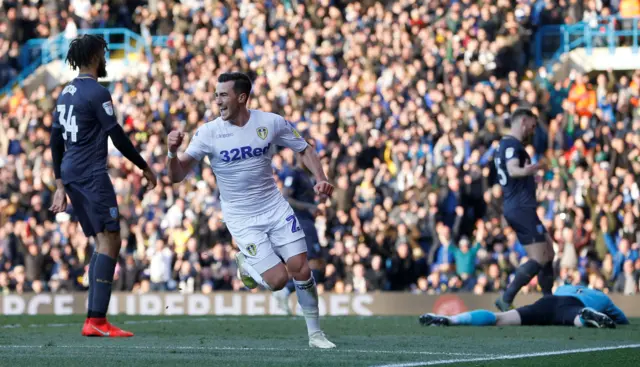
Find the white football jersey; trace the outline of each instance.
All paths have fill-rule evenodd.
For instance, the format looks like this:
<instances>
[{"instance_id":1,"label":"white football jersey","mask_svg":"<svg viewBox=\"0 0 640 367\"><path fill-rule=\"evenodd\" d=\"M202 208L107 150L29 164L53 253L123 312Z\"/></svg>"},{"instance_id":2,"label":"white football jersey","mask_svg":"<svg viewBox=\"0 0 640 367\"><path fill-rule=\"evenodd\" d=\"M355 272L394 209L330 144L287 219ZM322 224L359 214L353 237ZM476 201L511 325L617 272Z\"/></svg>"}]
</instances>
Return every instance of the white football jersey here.
<instances>
[{"instance_id":1,"label":"white football jersey","mask_svg":"<svg viewBox=\"0 0 640 367\"><path fill-rule=\"evenodd\" d=\"M207 156L216 178L220 193L223 213L225 217L253 216L266 212L285 200L275 183L271 159L278 146L287 147L297 152L303 151L307 146L306 142L289 122L281 116L257 110L250 110L250 118L245 126L239 127L219 117L213 121L207 123L197 129L185 153L199 161Z\"/></svg>"}]
</instances>

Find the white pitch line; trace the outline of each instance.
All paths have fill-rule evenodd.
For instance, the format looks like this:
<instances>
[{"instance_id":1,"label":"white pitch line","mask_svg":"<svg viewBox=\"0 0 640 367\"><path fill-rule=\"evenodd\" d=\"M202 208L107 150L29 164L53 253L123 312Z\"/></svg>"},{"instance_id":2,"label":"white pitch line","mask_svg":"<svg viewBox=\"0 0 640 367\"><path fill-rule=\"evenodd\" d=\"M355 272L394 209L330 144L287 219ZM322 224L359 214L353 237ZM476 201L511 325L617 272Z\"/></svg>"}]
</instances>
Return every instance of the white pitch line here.
<instances>
[{"instance_id":1,"label":"white pitch line","mask_svg":"<svg viewBox=\"0 0 640 367\"><path fill-rule=\"evenodd\" d=\"M611 350L640 348L640 344L630 344L619 346L586 348L544 352L531 353L508 355L499 355L474 358L450 359L419 362L390 364L376 365L371 367L414 367L447 364L454 364L472 362L480 362L500 360L505 360L529 358L548 356L559 355L605 351Z\"/></svg>"},{"instance_id":2,"label":"white pitch line","mask_svg":"<svg viewBox=\"0 0 640 367\"><path fill-rule=\"evenodd\" d=\"M109 345L101 345L99 349L111 349L124 350L128 349L135 350L152 350L156 351L163 350L226 351L246 351L275 352L300 352L301 348L271 348L249 347L218 347L212 346L206 347L184 346L169 346L165 347L143 346L135 346L125 345L121 346ZM492 355L472 353L439 352L417 351L391 350L371 350L349 349L342 349L338 348L325 350L316 349L315 351L330 353L352 353L375 354L410 355L438 355L461 356L479 356L490 359ZM64 349L71 349L88 348L95 349L97 345L54 345L49 346L43 345L0 345L0 349L53 349L57 348Z\"/></svg>"}]
</instances>

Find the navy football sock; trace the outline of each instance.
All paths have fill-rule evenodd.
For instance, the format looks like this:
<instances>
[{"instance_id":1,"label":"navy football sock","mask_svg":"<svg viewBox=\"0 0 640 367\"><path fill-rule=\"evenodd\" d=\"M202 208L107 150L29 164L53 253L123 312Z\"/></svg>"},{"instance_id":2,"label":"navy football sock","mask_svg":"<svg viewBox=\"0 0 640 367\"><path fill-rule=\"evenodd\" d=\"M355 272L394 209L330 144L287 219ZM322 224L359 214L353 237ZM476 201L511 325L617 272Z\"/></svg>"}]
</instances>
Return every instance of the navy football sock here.
<instances>
[{"instance_id":1,"label":"navy football sock","mask_svg":"<svg viewBox=\"0 0 640 367\"><path fill-rule=\"evenodd\" d=\"M551 261L547 262L541 269L538 274L538 282L541 288L544 295L551 295L554 281L554 272L553 265Z\"/></svg>"},{"instance_id":2,"label":"navy football sock","mask_svg":"<svg viewBox=\"0 0 640 367\"><path fill-rule=\"evenodd\" d=\"M313 277L316 281L317 284L325 282L324 281L324 273L322 270L312 269L311 272Z\"/></svg>"},{"instance_id":3,"label":"navy football sock","mask_svg":"<svg viewBox=\"0 0 640 367\"><path fill-rule=\"evenodd\" d=\"M295 292L295 284L293 279L288 279L290 280L286 283L285 288L289 291L289 295L290 294L294 292Z\"/></svg>"},{"instance_id":4,"label":"navy football sock","mask_svg":"<svg viewBox=\"0 0 640 367\"><path fill-rule=\"evenodd\" d=\"M89 266L88 277L89 281L88 302L88 317L92 317L93 305L94 284L95 266L97 255L95 251L90 260Z\"/></svg>"},{"instance_id":5,"label":"navy football sock","mask_svg":"<svg viewBox=\"0 0 640 367\"><path fill-rule=\"evenodd\" d=\"M515 277L513 281L509 284L503 295L503 301L511 305L516 295L522 287L528 284L531 280L540 270L541 266L537 261L533 260L529 260L528 262L520 266L516 271Z\"/></svg>"},{"instance_id":6,"label":"navy football sock","mask_svg":"<svg viewBox=\"0 0 640 367\"><path fill-rule=\"evenodd\" d=\"M107 312L109 304L112 289L112 285L116 263L116 260L104 254L100 253L96 256L95 268L94 292L93 297L93 317L104 318Z\"/></svg>"}]
</instances>

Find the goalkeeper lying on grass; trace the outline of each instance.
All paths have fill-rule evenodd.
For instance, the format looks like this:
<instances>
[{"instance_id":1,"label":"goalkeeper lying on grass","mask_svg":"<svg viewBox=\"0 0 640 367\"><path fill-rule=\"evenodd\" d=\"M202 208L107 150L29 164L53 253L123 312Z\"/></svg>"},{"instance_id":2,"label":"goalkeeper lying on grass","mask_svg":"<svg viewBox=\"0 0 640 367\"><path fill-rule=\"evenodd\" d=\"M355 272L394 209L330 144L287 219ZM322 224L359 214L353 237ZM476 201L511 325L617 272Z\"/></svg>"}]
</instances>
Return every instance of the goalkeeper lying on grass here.
<instances>
[{"instance_id":1,"label":"goalkeeper lying on grass","mask_svg":"<svg viewBox=\"0 0 640 367\"><path fill-rule=\"evenodd\" d=\"M422 325L444 326L465 325L479 326L530 325L561 325L582 327L615 328L617 324L629 324L628 320L624 314L612 301L607 295L599 291L580 286L566 285L558 288L553 295L544 296L533 304L505 312L494 313L487 310L477 310L463 313L453 316L444 316L428 313L420 316L419 320Z\"/></svg>"}]
</instances>

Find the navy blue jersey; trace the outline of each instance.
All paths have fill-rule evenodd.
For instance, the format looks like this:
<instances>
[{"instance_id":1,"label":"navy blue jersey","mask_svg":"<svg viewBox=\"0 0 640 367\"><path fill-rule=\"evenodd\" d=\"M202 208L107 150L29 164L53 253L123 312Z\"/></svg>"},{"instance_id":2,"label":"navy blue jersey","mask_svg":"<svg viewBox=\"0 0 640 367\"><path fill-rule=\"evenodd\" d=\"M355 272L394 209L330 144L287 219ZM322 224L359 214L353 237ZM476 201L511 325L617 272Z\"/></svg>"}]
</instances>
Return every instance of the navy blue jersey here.
<instances>
[{"instance_id":1,"label":"navy blue jersey","mask_svg":"<svg viewBox=\"0 0 640 367\"><path fill-rule=\"evenodd\" d=\"M315 199L314 184L311 178L303 169L295 168L285 177L284 186L291 191L290 197L295 200L305 203L311 204L315 204ZM316 220L308 210L294 210L294 212L299 221L307 220L314 221Z\"/></svg>"},{"instance_id":2,"label":"navy blue jersey","mask_svg":"<svg viewBox=\"0 0 640 367\"><path fill-rule=\"evenodd\" d=\"M568 285L564 285L557 288L554 294L556 296L570 296L578 299L586 306L594 309L599 312L605 313L614 320L617 324L628 324L629 322L623 311L617 307L609 297L604 293L600 291L581 286Z\"/></svg>"},{"instance_id":3,"label":"navy blue jersey","mask_svg":"<svg viewBox=\"0 0 640 367\"><path fill-rule=\"evenodd\" d=\"M509 136L505 136L501 140L494 160L498 176L498 180L503 189L504 199L504 211L505 213L523 208L533 208L537 207L536 192L536 185L534 177L530 176L515 178L510 176L507 167L507 161L517 158L520 168L531 162L531 158L520 141L513 137Z\"/></svg>"},{"instance_id":4,"label":"navy blue jersey","mask_svg":"<svg viewBox=\"0 0 640 367\"><path fill-rule=\"evenodd\" d=\"M58 99L54 113L54 124L62 133L65 143L65 150L61 165L61 178L64 184L77 181L107 171L108 131L117 124L109 91L92 78L87 76L80 76L67 84Z\"/></svg>"}]
</instances>

